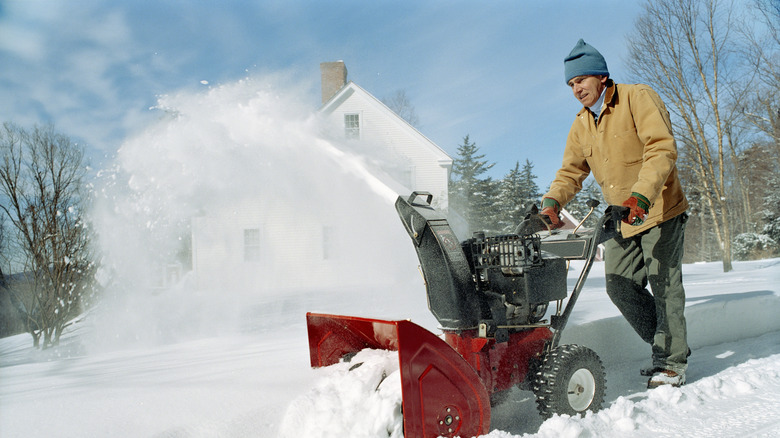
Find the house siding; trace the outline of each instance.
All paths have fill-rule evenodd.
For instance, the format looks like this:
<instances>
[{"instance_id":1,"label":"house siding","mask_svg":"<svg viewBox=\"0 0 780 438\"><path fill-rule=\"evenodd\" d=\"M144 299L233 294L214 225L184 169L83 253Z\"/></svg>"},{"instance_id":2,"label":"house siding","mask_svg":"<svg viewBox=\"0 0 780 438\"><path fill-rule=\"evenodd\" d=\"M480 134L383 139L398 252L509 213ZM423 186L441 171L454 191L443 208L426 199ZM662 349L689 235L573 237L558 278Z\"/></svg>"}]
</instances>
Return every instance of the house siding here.
<instances>
[{"instance_id":1,"label":"house siding","mask_svg":"<svg viewBox=\"0 0 780 438\"><path fill-rule=\"evenodd\" d=\"M248 204L230 213L217 216L196 218L193 222L193 252L197 286L199 290L258 292L306 291L331 287L359 287L365 280L393 282L392 275L384 263L372 263L369 248L382 248L387 237L382 233L365 233L370 224L360 222L364 216L350 217L346 199L339 210L344 213L319 214L314 218L280 199L275 199L272 210L262 211L259 205ZM243 260L243 229L260 228L261 255L257 261ZM324 233L326 229L336 233L336 241L327 260L324 253Z\"/></svg>"}]
</instances>

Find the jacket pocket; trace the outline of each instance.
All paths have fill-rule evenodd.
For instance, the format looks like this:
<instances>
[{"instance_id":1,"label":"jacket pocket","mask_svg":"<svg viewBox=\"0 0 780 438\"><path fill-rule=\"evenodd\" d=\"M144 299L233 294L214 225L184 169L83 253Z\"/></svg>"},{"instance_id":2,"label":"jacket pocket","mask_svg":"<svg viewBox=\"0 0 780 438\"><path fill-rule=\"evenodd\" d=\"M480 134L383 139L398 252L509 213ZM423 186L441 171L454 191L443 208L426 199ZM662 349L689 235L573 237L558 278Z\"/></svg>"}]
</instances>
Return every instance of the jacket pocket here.
<instances>
[{"instance_id":1,"label":"jacket pocket","mask_svg":"<svg viewBox=\"0 0 780 438\"><path fill-rule=\"evenodd\" d=\"M582 146L582 152L584 157L591 157L592 155L592 149L593 151L592 145L588 144Z\"/></svg>"},{"instance_id":2,"label":"jacket pocket","mask_svg":"<svg viewBox=\"0 0 780 438\"><path fill-rule=\"evenodd\" d=\"M634 130L629 130L615 134L613 138L614 144L619 147L614 148L615 154L615 159L619 160L619 162L628 167L643 163L644 146Z\"/></svg>"}]
</instances>

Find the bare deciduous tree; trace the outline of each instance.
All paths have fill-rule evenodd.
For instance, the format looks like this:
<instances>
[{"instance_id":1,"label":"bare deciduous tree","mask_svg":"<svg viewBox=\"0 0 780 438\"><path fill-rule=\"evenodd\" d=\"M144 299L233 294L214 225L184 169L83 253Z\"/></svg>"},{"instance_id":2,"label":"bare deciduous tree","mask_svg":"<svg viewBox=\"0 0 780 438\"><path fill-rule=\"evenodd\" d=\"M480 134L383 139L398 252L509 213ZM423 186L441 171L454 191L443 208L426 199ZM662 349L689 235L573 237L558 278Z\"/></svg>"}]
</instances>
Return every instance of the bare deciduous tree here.
<instances>
[{"instance_id":1,"label":"bare deciduous tree","mask_svg":"<svg viewBox=\"0 0 780 438\"><path fill-rule=\"evenodd\" d=\"M754 6L741 29L745 39L744 49L744 58L750 62L757 75L757 81L753 97L745 103L743 109L749 122L768 137L775 153L776 163L780 163L780 1L774 0L754 0Z\"/></svg>"},{"instance_id":2,"label":"bare deciduous tree","mask_svg":"<svg viewBox=\"0 0 780 438\"><path fill-rule=\"evenodd\" d=\"M724 271L732 270L731 245L733 226L729 209L742 207L734 198L731 183L740 181L729 174L734 171L742 137L732 134L743 116L739 103L749 97L755 73L744 67L734 49L734 5L727 2L723 4L717 0L653 0L645 3L643 12L636 21L636 34L629 38L630 66L639 79L652 85L666 101L675 126L675 133L684 158L683 162L695 176L693 189L700 195L721 250Z\"/></svg>"},{"instance_id":3,"label":"bare deciduous tree","mask_svg":"<svg viewBox=\"0 0 780 438\"><path fill-rule=\"evenodd\" d=\"M384 103L399 116L405 120L411 125L416 128L419 128L420 121L413 106L407 96L405 90L397 90L391 97L383 99L383 103Z\"/></svg>"},{"instance_id":4,"label":"bare deciduous tree","mask_svg":"<svg viewBox=\"0 0 780 438\"><path fill-rule=\"evenodd\" d=\"M0 133L0 211L9 222L9 235L14 241L13 250L6 253L11 265L25 274L27 294L17 297L26 318L25 326L33 337L36 347L43 340L43 348L56 344L68 323L79 313L82 295L92 286L90 281L95 266L90 249L90 232L83 215L87 198L85 182L86 171L83 148L72 142L68 137L54 132L52 127L36 128L29 132L12 124L5 123Z\"/></svg>"}]
</instances>

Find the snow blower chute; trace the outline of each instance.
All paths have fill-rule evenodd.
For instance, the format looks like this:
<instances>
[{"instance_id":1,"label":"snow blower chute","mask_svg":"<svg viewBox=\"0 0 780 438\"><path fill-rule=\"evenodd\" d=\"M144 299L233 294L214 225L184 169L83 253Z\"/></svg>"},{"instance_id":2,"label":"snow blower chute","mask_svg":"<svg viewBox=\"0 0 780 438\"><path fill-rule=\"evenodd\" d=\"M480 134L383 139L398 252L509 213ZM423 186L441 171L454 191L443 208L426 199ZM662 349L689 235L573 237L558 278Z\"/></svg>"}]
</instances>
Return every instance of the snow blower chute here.
<instances>
[{"instance_id":1,"label":"snow blower chute","mask_svg":"<svg viewBox=\"0 0 780 438\"><path fill-rule=\"evenodd\" d=\"M593 350L577 345L558 345L560 337L592 266L598 244L616 235L625 208L610 205L593 231L578 233L539 233L547 228L534 207L514 234L493 236L476 233L470 239L459 242L443 214L431 206L432 194L414 191L407 199L398 198L395 207L416 249L425 283L429 308L440 324L443 336L438 336L407 320L392 321L348 316L307 313L311 366L318 367L332 365L366 348L398 351L401 379L404 437L409 438L473 436L489 433L491 407L514 386L532 390L536 396L538 411L546 418L555 413L576 415L600 409L604 396L606 379L601 361ZM586 260L571 294L567 293L568 260ZM556 302L556 310L546 319L549 302ZM599 203L590 201L591 213Z\"/></svg>"}]
</instances>

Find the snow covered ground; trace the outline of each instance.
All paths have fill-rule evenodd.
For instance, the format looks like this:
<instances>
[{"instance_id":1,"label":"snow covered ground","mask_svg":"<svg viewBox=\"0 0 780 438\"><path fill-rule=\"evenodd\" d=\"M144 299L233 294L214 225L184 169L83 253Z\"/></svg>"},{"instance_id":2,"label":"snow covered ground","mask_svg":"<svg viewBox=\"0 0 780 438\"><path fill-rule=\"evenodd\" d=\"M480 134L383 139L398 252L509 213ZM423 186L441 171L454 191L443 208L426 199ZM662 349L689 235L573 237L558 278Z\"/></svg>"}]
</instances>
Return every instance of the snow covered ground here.
<instances>
[{"instance_id":1,"label":"snow covered ground","mask_svg":"<svg viewBox=\"0 0 780 438\"><path fill-rule=\"evenodd\" d=\"M408 304L421 289L411 286L391 296L374 296L369 290L344 293L320 291L321 295L289 297L284 306L274 306L272 319L262 312L267 305L259 302L257 312L245 314L241 328L213 336L110 349L95 341L94 327L84 322L66 337L60 347L43 352L32 349L27 334L0 340L0 435L4 437L280 437L280 430L298 432L300 436L349 437L370 436L377 423L396 425L400 418L391 401L360 386L343 384L343 369L309 369L304 314L308 310L393 318L404 314L435 332L435 324L425 310ZM736 263L734 272L722 273L720 263L686 265L684 273L688 296L687 315L692 349L687 385L681 388L663 388L647 391L637 370L648 361L649 351L619 316L603 291L603 264L596 263L562 342L583 344L597 351L605 363L609 388L604 411L584 418L554 417L543 423L538 416L531 392L515 390L509 400L494 409L490 438L525 436L554 437L619 436L655 437L690 436L713 437L750 436L780 436L780 287L780 259ZM305 401L318 389L320 407ZM306 429L306 424L319 424L319 429ZM577 271L573 269L569 280L573 283Z\"/></svg>"}]
</instances>

